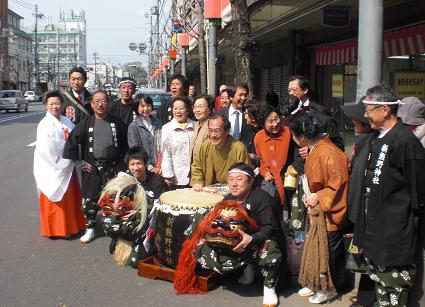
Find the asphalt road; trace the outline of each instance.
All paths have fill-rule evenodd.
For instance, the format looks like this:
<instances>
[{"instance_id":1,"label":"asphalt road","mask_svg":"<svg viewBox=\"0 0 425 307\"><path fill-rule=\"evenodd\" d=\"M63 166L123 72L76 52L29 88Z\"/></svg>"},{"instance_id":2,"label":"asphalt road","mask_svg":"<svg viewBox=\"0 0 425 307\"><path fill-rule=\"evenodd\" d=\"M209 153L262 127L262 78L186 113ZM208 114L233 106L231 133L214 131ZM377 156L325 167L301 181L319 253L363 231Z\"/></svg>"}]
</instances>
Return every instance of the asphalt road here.
<instances>
[{"instance_id":1,"label":"asphalt road","mask_svg":"<svg viewBox=\"0 0 425 307\"><path fill-rule=\"evenodd\" d=\"M0 197L0 306L42 306L197 306L262 306L262 287L260 282L247 286L239 286L235 281L227 280L225 284L204 295L176 295L172 283L159 280L150 280L139 277L134 269L117 265L108 252L109 238L101 237L86 245L81 244L77 238L73 240L51 240L40 236L38 202L32 171L34 147L27 146L34 142L37 124L44 115L44 108L40 105L31 104L29 113L8 113L0 112L0 172L1 176ZM280 294L280 306L310 306L307 300L299 297L292 289ZM348 295L344 295L326 306L349 306Z\"/></svg>"}]
</instances>

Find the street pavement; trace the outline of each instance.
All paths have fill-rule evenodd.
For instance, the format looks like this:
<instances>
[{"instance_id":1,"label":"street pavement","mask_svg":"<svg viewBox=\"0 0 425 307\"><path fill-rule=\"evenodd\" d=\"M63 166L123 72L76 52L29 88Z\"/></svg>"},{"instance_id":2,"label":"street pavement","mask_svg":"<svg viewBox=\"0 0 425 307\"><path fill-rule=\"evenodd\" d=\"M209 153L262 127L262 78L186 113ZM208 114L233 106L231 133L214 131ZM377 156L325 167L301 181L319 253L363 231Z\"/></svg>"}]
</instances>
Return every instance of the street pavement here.
<instances>
[{"instance_id":1,"label":"street pavement","mask_svg":"<svg viewBox=\"0 0 425 307\"><path fill-rule=\"evenodd\" d=\"M0 172L1 176L0 193L0 306L5 307L38 306L160 306L262 306L262 290L261 281L249 286L240 286L233 280L226 280L225 284L204 295L176 295L172 283L159 280L150 280L139 277L134 269L117 265L108 252L109 239L105 237L98 231L100 237L88 245L81 244L77 238L69 240L53 240L41 237L39 229L39 211L35 185L32 173L34 147L30 146L35 140L37 124L45 114L43 105L31 104L28 113L0 113ZM310 306L307 299L298 297L294 287L280 294L280 306ZM349 293L339 298L326 306L349 306Z\"/></svg>"}]
</instances>

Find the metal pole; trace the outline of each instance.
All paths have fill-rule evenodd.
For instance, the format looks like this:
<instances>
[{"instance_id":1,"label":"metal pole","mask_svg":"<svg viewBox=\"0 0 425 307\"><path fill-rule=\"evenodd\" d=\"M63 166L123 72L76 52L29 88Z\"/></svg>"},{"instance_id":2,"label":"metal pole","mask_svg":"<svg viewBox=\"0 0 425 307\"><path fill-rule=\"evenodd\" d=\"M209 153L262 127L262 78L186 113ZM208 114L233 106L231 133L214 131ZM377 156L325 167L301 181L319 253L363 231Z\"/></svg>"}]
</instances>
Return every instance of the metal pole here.
<instances>
[{"instance_id":1,"label":"metal pole","mask_svg":"<svg viewBox=\"0 0 425 307\"><path fill-rule=\"evenodd\" d=\"M181 58L181 71L182 75L186 77L186 47L182 47Z\"/></svg>"},{"instance_id":2,"label":"metal pole","mask_svg":"<svg viewBox=\"0 0 425 307\"><path fill-rule=\"evenodd\" d=\"M96 68L97 64L97 53L95 53L97 52L93 53L94 61L94 87L96 91L97 89L97 66Z\"/></svg>"},{"instance_id":3,"label":"metal pole","mask_svg":"<svg viewBox=\"0 0 425 307\"><path fill-rule=\"evenodd\" d=\"M165 66L164 69L164 90L167 91L168 84L167 71L167 66Z\"/></svg>"},{"instance_id":4,"label":"metal pole","mask_svg":"<svg viewBox=\"0 0 425 307\"><path fill-rule=\"evenodd\" d=\"M216 31L217 19L208 19L208 55L207 78L207 91L209 95L215 96L216 92L216 62L217 40Z\"/></svg>"},{"instance_id":5,"label":"metal pole","mask_svg":"<svg viewBox=\"0 0 425 307\"><path fill-rule=\"evenodd\" d=\"M170 59L170 74L173 75L175 74L175 61L174 59Z\"/></svg>"},{"instance_id":6,"label":"metal pole","mask_svg":"<svg viewBox=\"0 0 425 307\"><path fill-rule=\"evenodd\" d=\"M356 102L365 94L367 89L382 82L382 67L383 45L383 0L359 0L359 24L358 47L358 70L357 81Z\"/></svg>"}]
</instances>

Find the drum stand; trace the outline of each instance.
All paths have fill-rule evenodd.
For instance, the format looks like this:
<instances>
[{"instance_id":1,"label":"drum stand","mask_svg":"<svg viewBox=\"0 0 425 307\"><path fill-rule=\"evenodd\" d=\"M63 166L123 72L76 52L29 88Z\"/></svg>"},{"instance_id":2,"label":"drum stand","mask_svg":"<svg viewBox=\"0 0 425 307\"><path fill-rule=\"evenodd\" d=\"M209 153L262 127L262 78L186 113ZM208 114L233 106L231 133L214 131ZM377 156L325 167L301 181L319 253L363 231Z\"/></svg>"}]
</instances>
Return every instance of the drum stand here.
<instances>
[{"instance_id":1,"label":"drum stand","mask_svg":"<svg viewBox=\"0 0 425 307\"><path fill-rule=\"evenodd\" d=\"M161 265L155 257L156 256L151 256L143 260L138 260L138 274L139 276L151 279L160 279L169 281L173 282L175 274L175 269L168 268ZM207 292L215 287L218 279L218 273L211 271L207 271L196 275L197 282L199 285L201 291Z\"/></svg>"}]
</instances>

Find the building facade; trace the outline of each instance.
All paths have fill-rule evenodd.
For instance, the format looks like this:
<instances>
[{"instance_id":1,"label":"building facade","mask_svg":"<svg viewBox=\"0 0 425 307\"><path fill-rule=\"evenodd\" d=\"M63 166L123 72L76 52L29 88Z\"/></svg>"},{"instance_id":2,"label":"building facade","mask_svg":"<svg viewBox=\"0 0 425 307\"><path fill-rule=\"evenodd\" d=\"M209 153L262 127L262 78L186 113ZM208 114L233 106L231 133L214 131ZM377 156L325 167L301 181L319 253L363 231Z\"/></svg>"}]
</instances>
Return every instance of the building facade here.
<instances>
[{"instance_id":1,"label":"building facade","mask_svg":"<svg viewBox=\"0 0 425 307\"><path fill-rule=\"evenodd\" d=\"M34 38L37 37L36 51L38 54L38 82L50 84L54 88L66 88L68 85L68 73L72 67L79 66L86 67L87 62L86 51L86 26L85 11L73 9L66 14L62 11L57 24L48 24L42 27L32 34Z\"/></svg>"},{"instance_id":2,"label":"building facade","mask_svg":"<svg viewBox=\"0 0 425 307\"><path fill-rule=\"evenodd\" d=\"M32 79L33 58L32 47L32 39L30 35L21 29L21 20L24 18L9 9L8 15L9 31L8 52L9 60L8 67L3 68L8 75L10 89L16 89L24 91L31 89L32 85L31 79Z\"/></svg>"}]
</instances>

